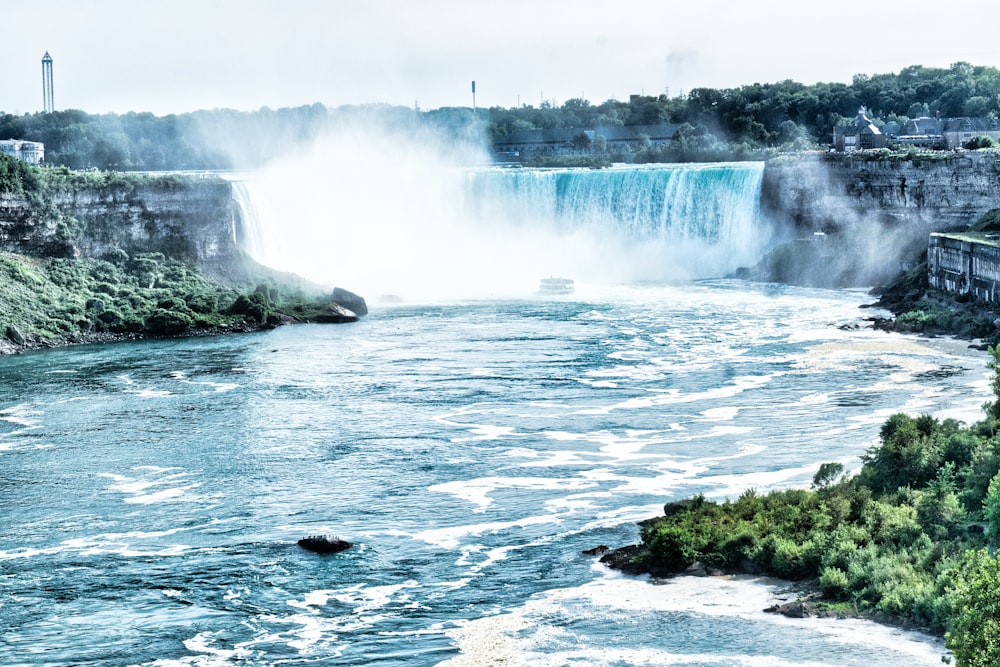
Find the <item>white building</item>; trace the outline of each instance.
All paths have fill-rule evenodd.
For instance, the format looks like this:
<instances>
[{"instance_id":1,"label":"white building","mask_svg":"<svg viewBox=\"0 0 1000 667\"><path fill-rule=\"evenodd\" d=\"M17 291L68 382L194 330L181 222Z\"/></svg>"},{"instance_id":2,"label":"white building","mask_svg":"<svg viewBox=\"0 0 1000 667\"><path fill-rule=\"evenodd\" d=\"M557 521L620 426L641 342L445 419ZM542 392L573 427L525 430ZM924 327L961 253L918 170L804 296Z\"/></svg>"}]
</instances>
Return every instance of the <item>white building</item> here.
<instances>
[{"instance_id":1,"label":"white building","mask_svg":"<svg viewBox=\"0 0 1000 667\"><path fill-rule=\"evenodd\" d=\"M38 165L44 161L44 144L39 142L11 139L0 140L0 152L6 154L34 165Z\"/></svg>"}]
</instances>

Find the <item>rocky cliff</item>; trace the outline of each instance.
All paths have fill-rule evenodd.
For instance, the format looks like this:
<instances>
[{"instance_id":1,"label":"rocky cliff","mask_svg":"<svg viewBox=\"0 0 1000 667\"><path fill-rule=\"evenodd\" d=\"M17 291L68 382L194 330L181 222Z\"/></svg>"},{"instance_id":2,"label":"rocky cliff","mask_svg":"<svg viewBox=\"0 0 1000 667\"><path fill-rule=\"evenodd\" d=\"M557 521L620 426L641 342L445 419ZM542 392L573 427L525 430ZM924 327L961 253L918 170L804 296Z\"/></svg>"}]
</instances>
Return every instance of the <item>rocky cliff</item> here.
<instances>
[{"instance_id":1,"label":"rocky cliff","mask_svg":"<svg viewBox=\"0 0 1000 667\"><path fill-rule=\"evenodd\" d=\"M104 257L117 249L130 254L136 252L161 252L168 256L208 266L232 260L239 255L235 240L233 201L230 184L222 179L181 178L168 176L155 178L132 177L100 180L96 178L82 184L55 188L41 196L37 194L0 194L0 249L33 256Z\"/></svg>"},{"instance_id":2,"label":"rocky cliff","mask_svg":"<svg viewBox=\"0 0 1000 667\"><path fill-rule=\"evenodd\" d=\"M170 336L257 330L294 322L354 322L366 309L362 298L341 288L332 293L299 277L264 268L240 250L236 241L238 223L230 184L222 179L132 174L91 174L59 169L30 169L17 164L6 172L5 192L0 194L0 354L56 345L156 336Z\"/></svg>"},{"instance_id":3,"label":"rocky cliff","mask_svg":"<svg viewBox=\"0 0 1000 667\"><path fill-rule=\"evenodd\" d=\"M987 211L1000 206L1000 161L994 152L967 152L908 156L807 154L781 157L766 163L762 185L761 212L792 240L769 257L757 274L772 279L811 284L850 285L870 285L894 276L915 247L926 247L928 233L968 226Z\"/></svg>"}]
</instances>

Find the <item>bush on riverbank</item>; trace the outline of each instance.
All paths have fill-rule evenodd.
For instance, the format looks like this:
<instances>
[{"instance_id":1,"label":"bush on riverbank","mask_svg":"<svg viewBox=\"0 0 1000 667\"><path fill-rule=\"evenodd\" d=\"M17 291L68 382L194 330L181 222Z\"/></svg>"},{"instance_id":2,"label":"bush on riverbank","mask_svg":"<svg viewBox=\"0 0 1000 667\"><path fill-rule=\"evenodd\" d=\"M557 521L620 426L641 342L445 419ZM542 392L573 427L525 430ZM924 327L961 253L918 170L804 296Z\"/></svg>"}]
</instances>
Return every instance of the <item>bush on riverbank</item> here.
<instances>
[{"instance_id":1,"label":"bush on riverbank","mask_svg":"<svg viewBox=\"0 0 1000 667\"><path fill-rule=\"evenodd\" d=\"M838 611L845 609L946 635L960 666L985 664L968 657L988 649L990 628L1000 624L1000 606L982 597L1000 573L1000 565L982 549L996 546L1000 535L1000 347L991 348L995 401L985 404L986 419L970 426L929 416L892 415L881 428L879 442L866 453L859 474L845 477L840 463L826 463L815 473L812 490L794 489L760 494L750 488L737 499L718 503L700 497L666 505L664 516L642 523L642 544L633 556L631 566L658 573L681 572L697 561L724 570L758 572L796 580L811 579L823 593L826 606Z\"/></svg>"}]
</instances>

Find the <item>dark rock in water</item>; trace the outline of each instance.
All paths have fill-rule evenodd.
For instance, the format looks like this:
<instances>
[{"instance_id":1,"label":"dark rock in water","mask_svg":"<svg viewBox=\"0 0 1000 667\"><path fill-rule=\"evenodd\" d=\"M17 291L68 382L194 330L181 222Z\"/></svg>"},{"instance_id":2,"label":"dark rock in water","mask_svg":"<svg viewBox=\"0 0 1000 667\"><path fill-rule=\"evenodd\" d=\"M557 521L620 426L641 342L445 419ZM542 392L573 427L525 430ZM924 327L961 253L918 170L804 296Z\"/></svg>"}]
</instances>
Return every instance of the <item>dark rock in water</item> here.
<instances>
[{"instance_id":1,"label":"dark rock in water","mask_svg":"<svg viewBox=\"0 0 1000 667\"><path fill-rule=\"evenodd\" d=\"M691 576L702 577L708 576L707 567L699 561L695 561L684 570L684 574Z\"/></svg>"},{"instance_id":2,"label":"dark rock in water","mask_svg":"<svg viewBox=\"0 0 1000 667\"><path fill-rule=\"evenodd\" d=\"M335 303L351 311L359 316L367 315L368 311L365 299L354 293L340 287L336 287L333 292L332 299Z\"/></svg>"},{"instance_id":3,"label":"dark rock in water","mask_svg":"<svg viewBox=\"0 0 1000 667\"><path fill-rule=\"evenodd\" d=\"M331 303L329 306L329 312L315 316L313 320L318 323L337 323L356 322L359 318L356 313L336 303Z\"/></svg>"},{"instance_id":4,"label":"dark rock in water","mask_svg":"<svg viewBox=\"0 0 1000 667\"><path fill-rule=\"evenodd\" d=\"M350 548L353 544L334 536L324 535L306 537L298 540L298 545L305 549L319 553L336 553Z\"/></svg>"},{"instance_id":5,"label":"dark rock in water","mask_svg":"<svg viewBox=\"0 0 1000 667\"><path fill-rule=\"evenodd\" d=\"M589 556L602 556L608 553L611 549L606 545L599 545L599 546L589 549L584 550L582 553Z\"/></svg>"},{"instance_id":6,"label":"dark rock in water","mask_svg":"<svg viewBox=\"0 0 1000 667\"><path fill-rule=\"evenodd\" d=\"M791 618L807 618L814 615L814 611L810 603L797 600L781 604L777 604L762 610L767 613L776 613Z\"/></svg>"},{"instance_id":7,"label":"dark rock in water","mask_svg":"<svg viewBox=\"0 0 1000 667\"><path fill-rule=\"evenodd\" d=\"M626 574L643 574L648 572L649 570L645 563L640 558L644 551L641 545L636 544L627 546L612 550L607 553L600 558L600 562L613 569L618 570Z\"/></svg>"}]
</instances>

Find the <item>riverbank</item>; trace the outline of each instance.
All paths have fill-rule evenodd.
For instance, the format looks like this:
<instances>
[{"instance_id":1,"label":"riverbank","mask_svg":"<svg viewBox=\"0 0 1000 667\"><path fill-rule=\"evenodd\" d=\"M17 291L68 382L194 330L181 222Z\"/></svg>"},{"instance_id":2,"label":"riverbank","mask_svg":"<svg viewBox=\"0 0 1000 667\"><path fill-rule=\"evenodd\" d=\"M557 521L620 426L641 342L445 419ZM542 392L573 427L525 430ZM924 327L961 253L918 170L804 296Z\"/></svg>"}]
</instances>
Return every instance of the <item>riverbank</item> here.
<instances>
[{"instance_id":1,"label":"riverbank","mask_svg":"<svg viewBox=\"0 0 1000 667\"><path fill-rule=\"evenodd\" d=\"M1000 426L1000 351L991 348L995 401L984 404L985 419L968 426L954 419L894 414L880 427L879 442L862 456L863 465L857 474L848 474L842 462L821 463L813 478L811 488L778 490L764 494L748 487L736 500L712 501L701 495L665 504L662 516L640 522L641 543L603 553L600 562L626 573L658 577L748 574L774 576L796 582L805 594L767 610L793 617L823 616L864 618L946 637L949 649L967 656L985 641L978 596L997 562L985 553L1000 532L1000 453L992 442Z\"/></svg>"}]
</instances>

